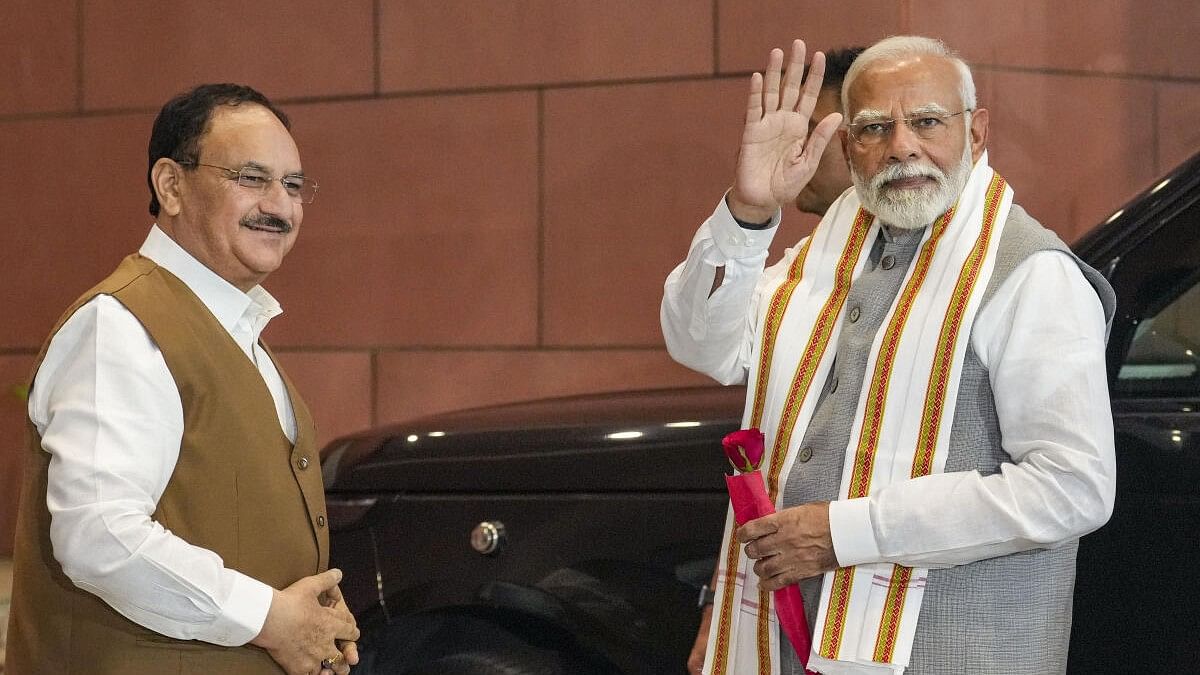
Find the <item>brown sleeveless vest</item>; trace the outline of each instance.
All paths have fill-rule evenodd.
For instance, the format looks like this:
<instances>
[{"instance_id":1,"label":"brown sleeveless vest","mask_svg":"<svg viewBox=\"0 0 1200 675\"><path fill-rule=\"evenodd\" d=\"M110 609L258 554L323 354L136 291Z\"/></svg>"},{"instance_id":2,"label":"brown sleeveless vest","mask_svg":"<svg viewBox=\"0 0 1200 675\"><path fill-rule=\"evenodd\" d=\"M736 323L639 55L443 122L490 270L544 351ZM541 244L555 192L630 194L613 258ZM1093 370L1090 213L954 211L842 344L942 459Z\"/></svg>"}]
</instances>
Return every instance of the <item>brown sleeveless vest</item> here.
<instances>
[{"instance_id":1,"label":"brown sleeveless vest","mask_svg":"<svg viewBox=\"0 0 1200 675\"><path fill-rule=\"evenodd\" d=\"M61 318L51 337L77 309L98 294L112 295L139 319L162 352L181 397L185 425L178 462L152 518L189 543L216 552L227 566L278 589L328 568L328 538L324 498L312 418L291 382L284 378L297 421L297 439L294 448L280 428L273 400L258 370L198 298L176 277L141 255L131 255L107 279L83 295ZM53 555L46 502L49 454L41 448L41 439L31 424L31 440L26 458L14 553L14 579L6 671L15 675L101 674L146 675L206 673L277 675L282 672L266 652L252 645L230 648L197 641L176 640L150 631L124 618L96 596L73 585ZM35 364L34 374L45 356L45 345Z\"/></svg>"}]
</instances>

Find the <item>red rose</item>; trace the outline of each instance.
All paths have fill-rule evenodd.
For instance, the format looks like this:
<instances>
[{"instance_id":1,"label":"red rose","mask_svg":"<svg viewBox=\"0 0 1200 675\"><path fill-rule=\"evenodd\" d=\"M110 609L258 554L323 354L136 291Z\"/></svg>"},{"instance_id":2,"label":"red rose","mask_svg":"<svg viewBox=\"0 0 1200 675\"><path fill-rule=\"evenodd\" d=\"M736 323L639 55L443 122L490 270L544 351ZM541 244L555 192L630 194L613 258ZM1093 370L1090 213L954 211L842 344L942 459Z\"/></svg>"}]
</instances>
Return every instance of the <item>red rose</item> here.
<instances>
[{"instance_id":1,"label":"red rose","mask_svg":"<svg viewBox=\"0 0 1200 675\"><path fill-rule=\"evenodd\" d=\"M746 473L757 469L763 457L765 444L763 433L757 428L749 428L732 432L725 436L722 442L723 448L728 460L736 471Z\"/></svg>"}]
</instances>

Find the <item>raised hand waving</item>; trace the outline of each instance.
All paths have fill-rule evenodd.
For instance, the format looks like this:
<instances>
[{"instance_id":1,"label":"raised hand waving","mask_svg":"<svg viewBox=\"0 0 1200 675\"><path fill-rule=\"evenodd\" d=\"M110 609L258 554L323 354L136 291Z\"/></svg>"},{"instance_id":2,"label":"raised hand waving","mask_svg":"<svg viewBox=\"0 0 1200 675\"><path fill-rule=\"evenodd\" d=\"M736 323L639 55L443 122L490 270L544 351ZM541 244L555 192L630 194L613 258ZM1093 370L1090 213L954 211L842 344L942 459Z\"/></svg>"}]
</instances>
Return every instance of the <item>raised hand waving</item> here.
<instances>
[{"instance_id":1,"label":"raised hand waving","mask_svg":"<svg viewBox=\"0 0 1200 675\"><path fill-rule=\"evenodd\" d=\"M748 105L733 187L728 196L729 207L735 217L746 222L766 222L782 205L791 203L814 175L823 152L842 120L841 114L832 113L819 122L809 137L808 123L819 94L826 61L822 52L815 52L806 78L804 74L805 43L798 39L793 41L790 60L785 72L783 68L784 53L781 49L772 49L765 77L757 72L752 75Z\"/></svg>"}]
</instances>

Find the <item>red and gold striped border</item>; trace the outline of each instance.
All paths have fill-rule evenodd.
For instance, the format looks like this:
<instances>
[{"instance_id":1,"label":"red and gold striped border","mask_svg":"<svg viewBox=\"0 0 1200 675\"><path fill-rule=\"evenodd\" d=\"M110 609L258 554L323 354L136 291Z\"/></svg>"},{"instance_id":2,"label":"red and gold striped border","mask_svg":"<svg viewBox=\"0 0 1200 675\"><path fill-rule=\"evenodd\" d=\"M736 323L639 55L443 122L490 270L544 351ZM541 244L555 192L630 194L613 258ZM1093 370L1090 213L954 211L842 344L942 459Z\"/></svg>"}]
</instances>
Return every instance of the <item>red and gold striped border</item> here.
<instances>
[{"instance_id":1,"label":"red and gold striped border","mask_svg":"<svg viewBox=\"0 0 1200 675\"><path fill-rule=\"evenodd\" d=\"M811 236L803 245L789 269L787 278L773 294L765 317L756 387L749 427L760 427L770 366L776 340L785 310L795 289L802 279L803 266L812 240ZM725 675L728 665L728 648L735 593L735 582L739 559L740 547L732 535L725 553L725 567L727 574L723 590L718 621L717 641L713 664L713 675Z\"/></svg>"},{"instance_id":2,"label":"red and gold striped border","mask_svg":"<svg viewBox=\"0 0 1200 675\"><path fill-rule=\"evenodd\" d=\"M994 229L995 222L1006 184L1005 179L995 173L986 193L981 232L974 248L964 263L957 282L952 303L943 324L939 339L939 345L931 372L911 477L927 476L932 470L933 458L940 427L957 338L971 294L978 280Z\"/></svg>"},{"instance_id":3,"label":"red and gold striped border","mask_svg":"<svg viewBox=\"0 0 1200 675\"><path fill-rule=\"evenodd\" d=\"M727 669L730 631L736 587L736 577L738 568L740 548L736 540L731 534L729 544L725 553L725 568L726 572L718 620L719 624L717 633L712 672L716 675L724 675Z\"/></svg>"},{"instance_id":4,"label":"red and gold striped border","mask_svg":"<svg viewBox=\"0 0 1200 675\"><path fill-rule=\"evenodd\" d=\"M987 191L980 235L962 268L942 327L930 377L912 472L913 477L928 474L931 470L956 346L968 302L978 280L991 239L1005 186L1005 180L996 173ZM898 343L899 333L907 319L917 292L927 276L936 246L954 214L953 209L936 222L930 240L924 247L884 337L868 397L848 494L852 498L868 495L888 386ZM912 568L894 565L873 658L879 662L889 662L893 657L905 600L911 582ZM819 650L823 657L836 659L840 650L855 568L842 568L835 571L831 587L830 604Z\"/></svg>"},{"instance_id":5,"label":"red and gold striped border","mask_svg":"<svg viewBox=\"0 0 1200 675\"><path fill-rule=\"evenodd\" d=\"M766 314L760 353L759 366L751 418L749 427L760 427L765 401L765 396L776 339L781 326L784 313L794 291L802 279L803 268L812 240L811 236L804 243L789 269L788 277L773 295Z\"/></svg>"},{"instance_id":6,"label":"red and gold striped border","mask_svg":"<svg viewBox=\"0 0 1200 675\"><path fill-rule=\"evenodd\" d=\"M980 234L962 266L941 329L927 387L917 445L910 475L914 478L927 475L931 472L949 384L949 379L966 309L979 278L989 248L1000 203L1004 194L1005 180L995 173L986 193ZM912 571L908 567L894 566L873 656L876 661L888 663L892 660Z\"/></svg>"},{"instance_id":7,"label":"red and gold striped border","mask_svg":"<svg viewBox=\"0 0 1200 675\"><path fill-rule=\"evenodd\" d=\"M900 621L912 574L912 568L899 565L893 565L892 575L889 581L889 590L885 602L880 629L878 633L873 658L877 662L891 662L899 632Z\"/></svg>"},{"instance_id":8,"label":"red and gold striped border","mask_svg":"<svg viewBox=\"0 0 1200 675\"><path fill-rule=\"evenodd\" d=\"M953 217L956 209L952 208L934 223L932 233L922 250L906 285L884 335L864 410L864 421L857 446L848 494L850 498L865 496L869 491L886 397L901 332L909 316L917 294L927 277L936 248ZM842 641L854 572L854 568L842 568L835 571L831 589L830 606L826 616L819 653L825 658L837 659Z\"/></svg>"},{"instance_id":9,"label":"red and gold striped border","mask_svg":"<svg viewBox=\"0 0 1200 675\"><path fill-rule=\"evenodd\" d=\"M819 652L824 657L830 659L836 659L840 650L852 586L854 577L855 567L845 567L835 570L831 590L829 607Z\"/></svg>"},{"instance_id":10,"label":"red and gold striped border","mask_svg":"<svg viewBox=\"0 0 1200 675\"><path fill-rule=\"evenodd\" d=\"M784 402L780 421L774 440L767 479L768 495L773 501L776 497L778 480L799 412L827 346L838 316L845 302L851 284L853 271L865 242L873 216L864 209L860 208L835 271L834 287L822 308L818 314L809 340L794 374L789 392ZM763 405L756 402L756 410Z\"/></svg>"},{"instance_id":11,"label":"red and gold striped border","mask_svg":"<svg viewBox=\"0 0 1200 675\"><path fill-rule=\"evenodd\" d=\"M835 270L833 289L817 316L810 338L794 374L788 395L785 400L773 445L767 479L768 496L773 502L776 498L779 479L798 415L830 339L850 288L853 272L865 243L874 216L861 207L852 225L851 230ZM769 640L769 612L759 609L758 625L759 664L770 663ZM769 608L770 594L760 591L760 607Z\"/></svg>"},{"instance_id":12,"label":"red and gold striped border","mask_svg":"<svg viewBox=\"0 0 1200 675\"><path fill-rule=\"evenodd\" d=\"M767 484L770 498L774 500L787 443L780 444L780 438L786 435L789 440L797 414L827 343L834 324L831 318L837 316L848 292L850 280L874 216L861 207L853 223L850 236L836 268L834 288L818 316L803 357L797 367L773 448ZM765 319L750 426L760 427L764 409L770 368L778 335L787 306L802 277L804 264L812 241L812 236L803 246L789 270L787 279L773 294ZM726 675L729 666L728 651L734 601L735 577L741 550L732 535L725 556L727 575L721 601L712 671L714 675ZM771 659L769 644L769 631L770 594L760 591L757 639L759 670L769 674Z\"/></svg>"},{"instance_id":13,"label":"red and gold striped border","mask_svg":"<svg viewBox=\"0 0 1200 675\"><path fill-rule=\"evenodd\" d=\"M900 299L884 334L864 409L864 421L860 432L848 494L849 499L868 495L880 435L885 403L901 335L916 299L926 279L939 243L954 215L957 207L953 207L934 223L930 238L923 247L909 279L900 295Z\"/></svg>"}]
</instances>

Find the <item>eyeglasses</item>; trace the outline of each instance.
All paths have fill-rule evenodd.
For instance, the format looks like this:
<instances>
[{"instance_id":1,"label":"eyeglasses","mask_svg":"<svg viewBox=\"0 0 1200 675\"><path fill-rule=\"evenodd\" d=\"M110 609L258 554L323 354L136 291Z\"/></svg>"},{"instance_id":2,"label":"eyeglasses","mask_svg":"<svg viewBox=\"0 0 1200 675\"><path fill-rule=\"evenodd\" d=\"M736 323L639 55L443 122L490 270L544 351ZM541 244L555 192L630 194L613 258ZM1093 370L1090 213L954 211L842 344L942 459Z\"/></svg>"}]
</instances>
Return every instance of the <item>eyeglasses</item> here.
<instances>
[{"instance_id":1,"label":"eyeglasses","mask_svg":"<svg viewBox=\"0 0 1200 675\"><path fill-rule=\"evenodd\" d=\"M915 135L924 140L934 140L944 136L948 128L947 120L968 113L974 110L968 108L956 113L941 114L919 113L899 119L884 119L861 122L847 126L848 135L861 146L874 146L888 141L892 136L897 121L902 121Z\"/></svg>"},{"instance_id":2,"label":"eyeglasses","mask_svg":"<svg viewBox=\"0 0 1200 675\"><path fill-rule=\"evenodd\" d=\"M283 187L285 191L294 201L304 204L310 204L314 201L319 185L314 179L299 175L289 175L278 178L274 178L264 171L256 167L248 166L237 169L192 161L178 161L179 165L214 168L225 172L228 179L236 181L239 186L259 191L265 191L273 181L278 181Z\"/></svg>"}]
</instances>

